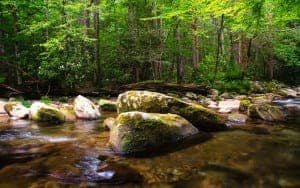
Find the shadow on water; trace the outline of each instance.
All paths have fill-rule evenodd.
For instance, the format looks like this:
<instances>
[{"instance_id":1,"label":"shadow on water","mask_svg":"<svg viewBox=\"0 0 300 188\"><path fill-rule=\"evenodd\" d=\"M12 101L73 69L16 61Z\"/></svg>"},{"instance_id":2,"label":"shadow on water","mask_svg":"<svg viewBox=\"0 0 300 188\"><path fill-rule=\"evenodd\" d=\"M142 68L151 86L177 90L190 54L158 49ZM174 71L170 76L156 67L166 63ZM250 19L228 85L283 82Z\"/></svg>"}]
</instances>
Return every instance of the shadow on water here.
<instances>
[{"instance_id":1,"label":"shadow on water","mask_svg":"<svg viewBox=\"0 0 300 188\"><path fill-rule=\"evenodd\" d=\"M212 134L205 132L199 132L198 134L191 136L188 137L173 143L170 143L158 146L150 149L146 148L145 149L144 151L135 152L135 153L126 154L122 155L129 158L145 158L161 156L166 154L182 150L192 146L200 144L212 138ZM117 155L121 155L120 153L116 153Z\"/></svg>"}]
</instances>

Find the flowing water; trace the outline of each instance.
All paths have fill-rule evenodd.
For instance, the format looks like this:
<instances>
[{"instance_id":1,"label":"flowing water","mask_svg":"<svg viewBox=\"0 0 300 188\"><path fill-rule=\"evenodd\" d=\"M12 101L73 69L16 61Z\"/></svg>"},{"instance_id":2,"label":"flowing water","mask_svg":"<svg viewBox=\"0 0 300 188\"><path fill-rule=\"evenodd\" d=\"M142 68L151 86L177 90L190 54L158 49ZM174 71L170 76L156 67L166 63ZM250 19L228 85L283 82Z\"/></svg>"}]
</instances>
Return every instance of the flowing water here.
<instances>
[{"instance_id":1,"label":"flowing water","mask_svg":"<svg viewBox=\"0 0 300 188\"><path fill-rule=\"evenodd\" d=\"M267 124L263 122L252 122L239 128L235 128L229 131L213 133L205 140L197 141L197 139L186 145L173 145L143 156L137 156L133 157L116 155L108 145L109 131L102 126L102 120L96 121L79 121L75 123L66 123L58 126L41 124L25 120L12 121L3 115L0 119L0 188L29 187L137 187L143 186L160 187L300 187L300 132L299 125L291 123L287 124ZM116 114L104 114L105 117L116 116Z\"/></svg>"}]
</instances>

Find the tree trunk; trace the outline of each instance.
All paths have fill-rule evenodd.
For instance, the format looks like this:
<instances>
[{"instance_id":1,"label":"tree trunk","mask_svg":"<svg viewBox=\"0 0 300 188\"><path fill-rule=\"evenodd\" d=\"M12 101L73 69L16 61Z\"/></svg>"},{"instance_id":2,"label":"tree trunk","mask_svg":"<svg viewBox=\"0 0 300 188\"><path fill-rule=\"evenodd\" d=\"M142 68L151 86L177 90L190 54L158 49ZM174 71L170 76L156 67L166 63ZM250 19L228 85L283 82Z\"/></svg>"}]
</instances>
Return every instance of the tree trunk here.
<instances>
[{"instance_id":1,"label":"tree trunk","mask_svg":"<svg viewBox=\"0 0 300 188\"><path fill-rule=\"evenodd\" d=\"M239 65L241 65L242 67L243 63L243 37L244 39L243 34L240 34L239 42L238 47L238 61Z\"/></svg>"},{"instance_id":2,"label":"tree trunk","mask_svg":"<svg viewBox=\"0 0 300 188\"><path fill-rule=\"evenodd\" d=\"M45 0L45 18L46 24L48 24L49 18L49 5L48 0ZM47 25L45 31L46 41L48 41L49 37L49 28Z\"/></svg>"},{"instance_id":3,"label":"tree trunk","mask_svg":"<svg viewBox=\"0 0 300 188\"><path fill-rule=\"evenodd\" d=\"M175 55L176 59L176 65L177 79L177 83L180 84L183 82L183 60L181 54L181 37L180 24L180 20L177 16L176 18L176 22L175 35L176 41L177 51Z\"/></svg>"},{"instance_id":4,"label":"tree trunk","mask_svg":"<svg viewBox=\"0 0 300 188\"><path fill-rule=\"evenodd\" d=\"M216 77L218 70L219 63L220 59L220 53L222 53L222 46L221 42L222 44L221 37L223 32L224 24L224 14L222 14L220 22L220 26L217 37L217 47L216 60L215 65L214 78Z\"/></svg>"},{"instance_id":5,"label":"tree trunk","mask_svg":"<svg viewBox=\"0 0 300 188\"><path fill-rule=\"evenodd\" d=\"M197 31L198 31L198 18L194 18L194 20L192 26L192 30L193 34L192 37L193 43L192 52L193 58L192 56L193 62L193 66L195 72L198 66L199 60L199 49L198 45L199 39Z\"/></svg>"},{"instance_id":6,"label":"tree trunk","mask_svg":"<svg viewBox=\"0 0 300 188\"><path fill-rule=\"evenodd\" d=\"M100 38L99 40L100 34L100 28L99 11L99 7L100 1L98 0L94 0L93 5L94 3L94 7L95 5L93 13L94 21L94 31L95 45L95 49L94 54L96 66L95 79L94 81L96 81L98 85L99 84L101 83L101 73L100 56Z\"/></svg>"},{"instance_id":7,"label":"tree trunk","mask_svg":"<svg viewBox=\"0 0 300 188\"><path fill-rule=\"evenodd\" d=\"M86 0L86 9L84 11L84 22L86 35L89 35L90 23L90 8L91 4L90 0Z\"/></svg>"},{"instance_id":8,"label":"tree trunk","mask_svg":"<svg viewBox=\"0 0 300 188\"><path fill-rule=\"evenodd\" d=\"M18 32L18 24L17 7L15 3L12 7L12 13L11 11L13 23L13 28L14 44L14 57L15 55L14 61L15 63L19 61L20 54L19 49L19 45L17 40ZM16 74L17 78L17 84L20 85L22 84L21 76L18 70L14 70L16 71L12 71Z\"/></svg>"}]
</instances>

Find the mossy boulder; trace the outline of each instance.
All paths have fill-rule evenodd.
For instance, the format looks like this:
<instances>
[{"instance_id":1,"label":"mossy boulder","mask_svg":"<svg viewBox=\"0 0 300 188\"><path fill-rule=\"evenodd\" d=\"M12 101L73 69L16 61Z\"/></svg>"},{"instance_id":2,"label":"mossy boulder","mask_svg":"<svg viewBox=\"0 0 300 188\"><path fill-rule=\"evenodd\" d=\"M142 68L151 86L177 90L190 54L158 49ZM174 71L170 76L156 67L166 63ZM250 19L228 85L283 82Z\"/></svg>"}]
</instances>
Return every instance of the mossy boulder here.
<instances>
[{"instance_id":1,"label":"mossy boulder","mask_svg":"<svg viewBox=\"0 0 300 188\"><path fill-rule=\"evenodd\" d=\"M84 119L89 119L89 120L101 118L100 117L101 115L98 106L96 106L93 102L86 98L80 95L76 97L74 101L74 107L75 113L77 118Z\"/></svg>"},{"instance_id":2,"label":"mossy boulder","mask_svg":"<svg viewBox=\"0 0 300 188\"><path fill-rule=\"evenodd\" d=\"M224 122L224 119L213 111L200 105L192 103L188 103L176 98L159 93L155 92L143 91L129 91L119 95L117 102L117 107L118 113L133 111L138 111L152 113L170 113L179 115L186 119L199 129L201 130L210 131L218 130L227 128Z\"/></svg>"},{"instance_id":3,"label":"mossy boulder","mask_svg":"<svg viewBox=\"0 0 300 188\"><path fill-rule=\"evenodd\" d=\"M117 111L116 102L104 99L100 99L98 102L98 104L101 108L101 110L106 111L114 112Z\"/></svg>"},{"instance_id":4,"label":"mossy boulder","mask_svg":"<svg viewBox=\"0 0 300 188\"><path fill-rule=\"evenodd\" d=\"M23 119L28 117L29 113L29 109L24 106L21 102L8 102L4 105L4 109L9 116L13 118L19 119Z\"/></svg>"},{"instance_id":5,"label":"mossy boulder","mask_svg":"<svg viewBox=\"0 0 300 188\"><path fill-rule=\"evenodd\" d=\"M155 148L168 143L176 142L184 138L198 133L198 129L193 126L190 122L180 116L173 114L167 114L147 113L134 111L132 112L121 113L117 118L115 122L114 126L111 126L110 133L110 139L109 141L115 151L120 152L118 153L126 154L143 151L148 149Z\"/></svg>"},{"instance_id":6,"label":"mossy boulder","mask_svg":"<svg viewBox=\"0 0 300 188\"><path fill-rule=\"evenodd\" d=\"M261 104L263 105L257 104L252 104L254 105L250 105L248 109L248 116L254 118L258 118L262 119L266 121L283 121L285 120L285 116L283 112L281 111L279 107L270 105L268 104Z\"/></svg>"},{"instance_id":7,"label":"mossy boulder","mask_svg":"<svg viewBox=\"0 0 300 188\"><path fill-rule=\"evenodd\" d=\"M73 122L76 121L76 116L74 108L74 106L69 104L62 104L59 108L59 110L63 113L65 117L65 121L69 122Z\"/></svg>"},{"instance_id":8,"label":"mossy boulder","mask_svg":"<svg viewBox=\"0 0 300 188\"><path fill-rule=\"evenodd\" d=\"M65 121L65 117L64 115L57 107L49 105L39 102L35 102L31 105L30 110L30 117L32 120L44 122L55 123L55 124L64 122Z\"/></svg>"},{"instance_id":9,"label":"mossy boulder","mask_svg":"<svg viewBox=\"0 0 300 188\"><path fill-rule=\"evenodd\" d=\"M251 105L251 101L248 99L243 99L240 101L240 105L239 110L242 111L247 111L250 105Z\"/></svg>"}]
</instances>

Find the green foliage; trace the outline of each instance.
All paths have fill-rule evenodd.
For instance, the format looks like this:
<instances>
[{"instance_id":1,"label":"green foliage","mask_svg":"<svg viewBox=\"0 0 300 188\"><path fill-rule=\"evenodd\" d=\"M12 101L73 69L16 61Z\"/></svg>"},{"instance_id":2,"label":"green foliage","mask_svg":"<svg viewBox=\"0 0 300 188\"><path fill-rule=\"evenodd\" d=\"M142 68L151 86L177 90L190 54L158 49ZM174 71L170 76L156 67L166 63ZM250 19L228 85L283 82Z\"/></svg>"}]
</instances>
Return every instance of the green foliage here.
<instances>
[{"instance_id":1,"label":"green foliage","mask_svg":"<svg viewBox=\"0 0 300 188\"><path fill-rule=\"evenodd\" d=\"M42 101L40 102L47 104L51 104L52 103L52 99L48 96L42 96L40 100Z\"/></svg>"},{"instance_id":2,"label":"green foliage","mask_svg":"<svg viewBox=\"0 0 300 188\"><path fill-rule=\"evenodd\" d=\"M22 97L18 97L17 99L16 97L16 101L18 101L22 103L25 107L29 108L31 105L30 101L26 100Z\"/></svg>"},{"instance_id":3,"label":"green foliage","mask_svg":"<svg viewBox=\"0 0 300 188\"><path fill-rule=\"evenodd\" d=\"M241 94L248 94L250 91L250 84L249 80L235 80L231 81L227 81L229 82L222 81L216 82L215 87L215 88L221 92L235 92Z\"/></svg>"},{"instance_id":4,"label":"green foliage","mask_svg":"<svg viewBox=\"0 0 300 188\"><path fill-rule=\"evenodd\" d=\"M12 86L22 85L36 81L40 83L48 83L67 90L73 90L89 85L97 87L104 85L114 85L146 80L161 80L171 82L178 81L180 76L185 83L196 82L213 86L217 80L225 83L224 90L232 90L245 92L247 85L245 79L280 79L296 84L299 79L300 65L300 5L299 1L269 0L244 0L236 1L214 0L207 1L189 0L171 1L143 0L131 1L127 0L115 1L106 0L100 1L100 5L83 0L63 1L48 0L24 1L0 0L0 30L1 54L0 61L6 64L0 67L0 83L6 82ZM222 18L224 25L222 30L221 25Z\"/></svg>"},{"instance_id":5,"label":"green foliage","mask_svg":"<svg viewBox=\"0 0 300 188\"><path fill-rule=\"evenodd\" d=\"M5 80L5 79L0 73L0 84L4 82Z\"/></svg>"},{"instance_id":6,"label":"green foliage","mask_svg":"<svg viewBox=\"0 0 300 188\"><path fill-rule=\"evenodd\" d=\"M67 96L62 96L58 98L59 103L60 102L67 103L69 101L69 97Z\"/></svg>"}]
</instances>

